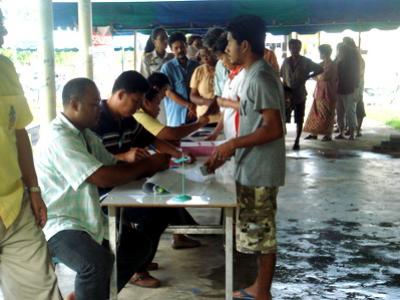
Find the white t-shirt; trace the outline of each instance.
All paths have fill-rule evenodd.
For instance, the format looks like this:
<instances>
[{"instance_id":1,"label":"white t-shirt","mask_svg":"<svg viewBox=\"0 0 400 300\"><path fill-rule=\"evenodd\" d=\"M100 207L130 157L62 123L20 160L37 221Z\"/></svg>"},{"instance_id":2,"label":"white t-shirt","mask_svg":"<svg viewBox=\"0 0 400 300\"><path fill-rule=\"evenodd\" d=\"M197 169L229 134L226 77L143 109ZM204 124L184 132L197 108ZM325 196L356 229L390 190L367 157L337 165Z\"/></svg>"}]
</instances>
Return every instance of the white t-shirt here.
<instances>
[{"instance_id":1,"label":"white t-shirt","mask_svg":"<svg viewBox=\"0 0 400 300\"><path fill-rule=\"evenodd\" d=\"M245 76L245 69L242 69L232 80L228 77L225 83L222 94L222 98L227 98L233 101L239 101L238 95ZM223 126L225 138L229 139L233 138L237 136L237 132L235 126L235 117L236 111L232 108L225 107L220 109L224 115L224 126Z\"/></svg>"}]
</instances>

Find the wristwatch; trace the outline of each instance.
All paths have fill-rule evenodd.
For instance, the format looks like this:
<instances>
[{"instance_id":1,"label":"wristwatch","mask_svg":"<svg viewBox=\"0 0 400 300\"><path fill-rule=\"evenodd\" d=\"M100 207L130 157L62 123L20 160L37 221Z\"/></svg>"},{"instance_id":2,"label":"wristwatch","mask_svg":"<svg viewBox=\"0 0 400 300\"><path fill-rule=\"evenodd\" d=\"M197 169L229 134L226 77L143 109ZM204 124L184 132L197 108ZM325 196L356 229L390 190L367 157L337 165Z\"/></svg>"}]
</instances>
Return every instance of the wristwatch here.
<instances>
[{"instance_id":1,"label":"wristwatch","mask_svg":"<svg viewBox=\"0 0 400 300\"><path fill-rule=\"evenodd\" d=\"M26 188L29 193L40 193L41 191L40 187L38 186L34 186L32 187L28 187Z\"/></svg>"}]
</instances>

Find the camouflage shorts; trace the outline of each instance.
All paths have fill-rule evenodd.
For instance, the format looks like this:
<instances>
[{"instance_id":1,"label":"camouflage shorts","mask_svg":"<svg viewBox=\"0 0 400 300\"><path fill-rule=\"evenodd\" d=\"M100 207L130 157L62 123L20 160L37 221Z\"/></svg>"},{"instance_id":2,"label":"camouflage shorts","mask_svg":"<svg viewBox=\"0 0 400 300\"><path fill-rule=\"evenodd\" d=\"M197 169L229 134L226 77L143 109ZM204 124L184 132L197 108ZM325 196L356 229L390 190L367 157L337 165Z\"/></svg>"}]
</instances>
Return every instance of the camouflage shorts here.
<instances>
[{"instance_id":1,"label":"camouflage shorts","mask_svg":"<svg viewBox=\"0 0 400 300\"><path fill-rule=\"evenodd\" d=\"M277 248L276 237L276 229L275 218L277 206L276 201L278 191L278 187L250 187L241 185L236 182L238 206L236 218L236 245L237 251L250 254L259 253L264 254L275 253Z\"/></svg>"}]
</instances>

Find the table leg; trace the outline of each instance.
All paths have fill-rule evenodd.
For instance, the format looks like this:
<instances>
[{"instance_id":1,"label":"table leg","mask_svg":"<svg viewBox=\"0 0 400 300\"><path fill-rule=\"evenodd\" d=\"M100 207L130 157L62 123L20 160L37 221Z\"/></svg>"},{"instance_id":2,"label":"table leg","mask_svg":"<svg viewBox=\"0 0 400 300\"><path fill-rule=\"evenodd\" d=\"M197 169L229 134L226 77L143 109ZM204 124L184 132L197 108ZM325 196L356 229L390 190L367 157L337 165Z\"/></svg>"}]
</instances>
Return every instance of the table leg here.
<instances>
[{"instance_id":1,"label":"table leg","mask_svg":"<svg viewBox=\"0 0 400 300\"><path fill-rule=\"evenodd\" d=\"M108 210L109 232L109 240L111 252L113 253L114 257L114 264L110 282L110 300L116 300L118 291L117 290L117 247L116 216L116 208L114 207L110 207L109 205Z\"/></svg>"},{"instance_id":2,"label":"table leg","mask_svg":"<svg viewBox=\"0 0 400 300\"><path fill-rule=\"evenodd\" d=\"M232 300L233 294L233 212L234 208L224 208L225 214L225 288L226 300Z\"/></svg>"}]
</instances>

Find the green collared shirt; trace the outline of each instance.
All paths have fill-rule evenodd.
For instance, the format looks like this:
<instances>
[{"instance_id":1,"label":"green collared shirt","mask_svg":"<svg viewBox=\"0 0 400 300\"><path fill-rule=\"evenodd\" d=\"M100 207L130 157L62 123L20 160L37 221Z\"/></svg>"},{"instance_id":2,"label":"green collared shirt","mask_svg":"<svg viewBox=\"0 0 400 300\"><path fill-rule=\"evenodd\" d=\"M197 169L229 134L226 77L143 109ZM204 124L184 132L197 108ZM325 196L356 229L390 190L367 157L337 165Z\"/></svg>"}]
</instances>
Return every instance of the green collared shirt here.
<instances>
[{"instance_id":1,"label":"green collared shirt","mask_svg":"<svg viewBox=\"0 0 400 300\"><path fill-rule=\"evenodd\" d=\"M44 229L47 241L57 233L64 230L79 230L87 232L96 242L101 243L103 239L108 238L107 229L107 220L101 209L100 204L98 190L96 186L85 181L103 165L114 165L117 161L114 156L105 149L101 141L91 130L87 129L80 131L61 113L56 119L52 121L40 140L38 152L36 156L36 167L43 198L47 206L48 212L48 220Z\"/></svg>"}]
</instances>

